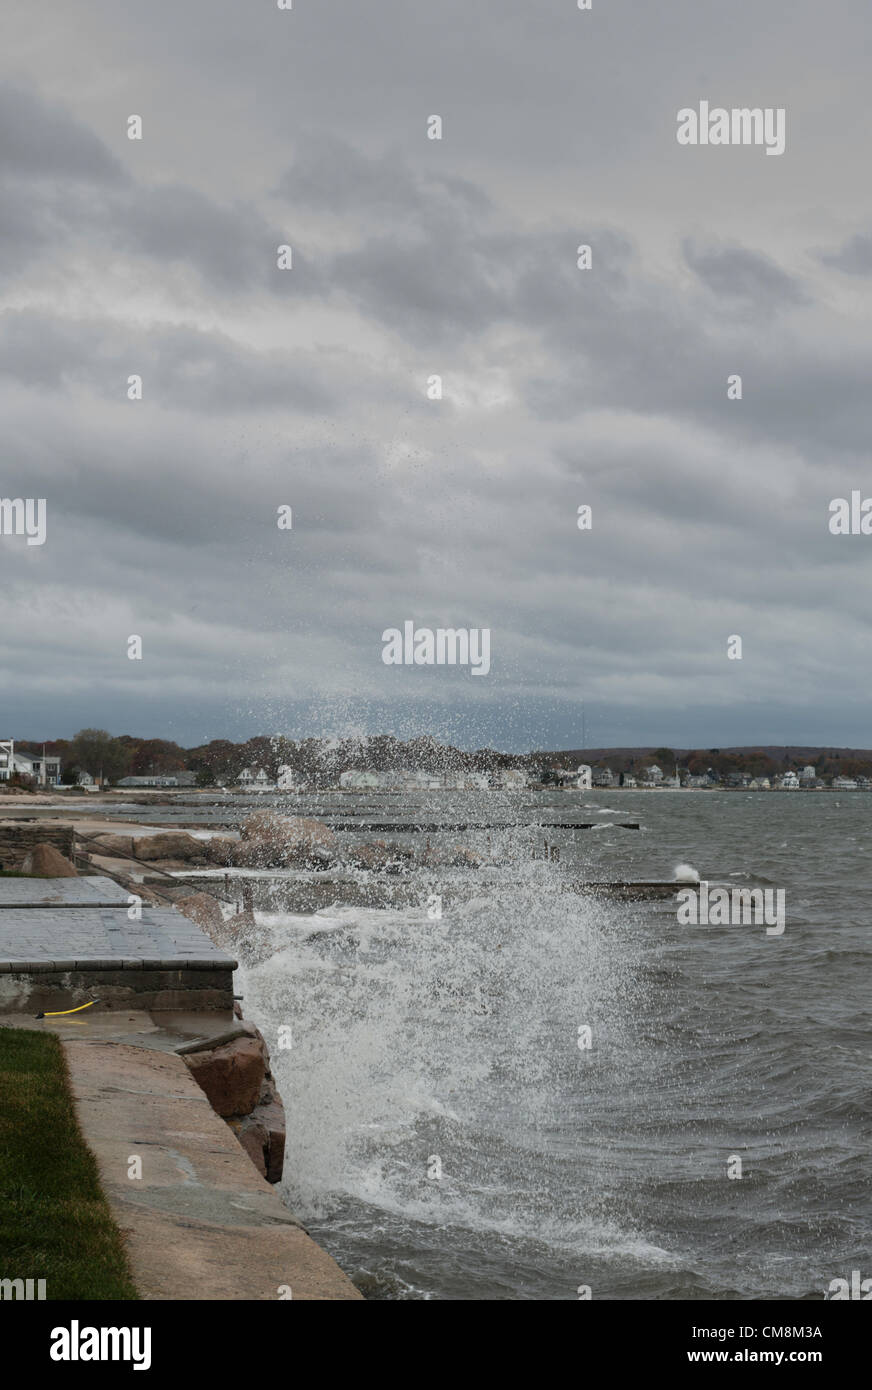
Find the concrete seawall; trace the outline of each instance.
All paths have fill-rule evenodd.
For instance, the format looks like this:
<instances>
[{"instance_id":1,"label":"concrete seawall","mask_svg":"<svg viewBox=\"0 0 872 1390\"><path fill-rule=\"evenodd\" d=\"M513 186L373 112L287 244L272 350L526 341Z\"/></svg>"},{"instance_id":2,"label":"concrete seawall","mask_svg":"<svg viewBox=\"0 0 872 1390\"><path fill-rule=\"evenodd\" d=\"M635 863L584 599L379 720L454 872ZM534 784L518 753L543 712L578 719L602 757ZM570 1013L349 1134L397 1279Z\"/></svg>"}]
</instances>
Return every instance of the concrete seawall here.
<instances>
[{"instance_id":1,"label":"concrete seawall","mask_svg":"<svg viewBox=\"0 0 872 1390\"><path fill-rule=\"evenodd\" d=\"M126 1242L136 1285L145 1299L361 1300L362 1295L283 1203L277 1190L284 1148L284 1114L272 1081L267 1048L256 1028L233 1014L233 959L182 912L140 904L130 917L128 891L104 876L52 879L0 878L0 1026L54 1031L63 1039L77 1115L86 1142L96 1156L104 1189ZM73 1010L96 999L94 1007L38 1019L35 1014Z\"/></svg>"}]
</instances>

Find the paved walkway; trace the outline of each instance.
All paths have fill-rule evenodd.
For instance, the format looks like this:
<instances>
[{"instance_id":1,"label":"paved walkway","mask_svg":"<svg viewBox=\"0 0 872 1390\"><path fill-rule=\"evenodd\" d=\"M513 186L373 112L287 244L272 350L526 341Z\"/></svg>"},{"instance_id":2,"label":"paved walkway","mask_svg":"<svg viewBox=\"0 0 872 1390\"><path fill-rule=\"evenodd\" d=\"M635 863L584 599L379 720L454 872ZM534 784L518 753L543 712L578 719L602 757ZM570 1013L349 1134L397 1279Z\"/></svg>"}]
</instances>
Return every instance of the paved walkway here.
<instances>
[{"instance_id":1,"label":"paved walkway","mask_svg":"<svg viewBox=\"0 0 872 1390\"><path fill-rule=\"evenodd\" d=\"M155 1015L118 1012L76 1022L7 1016L2 1024L56 1031L63 1039L78 1119L86 1142L97 1158L102 1184L127 1245L135 1283L146 1300L279 1300L281 1288L295 1300L358 1300L362 1297L336 1263L310 1238L270 1184L262 1179L226 1123L214 1112L183 1060L169 1049L228 1026L226 1020L210 1020L204 1015ZM129 1177L133 1157L141 1159L142 1178Z\"/></svg>"},{"instance_id":2,"label":"paved walkway","mask_svg":"<svg viewBox=\"0 0 872 1390\"><path fill-rule=\"evenodd\" d=\"M139 920L128 918L128 893L112 880L98 875L65 879L0 878L0 971L115 969L219 969L232 971L237 963L223 951L192 921L173 908L161 909L143 905Z\"/></svg>"}]
</instances>

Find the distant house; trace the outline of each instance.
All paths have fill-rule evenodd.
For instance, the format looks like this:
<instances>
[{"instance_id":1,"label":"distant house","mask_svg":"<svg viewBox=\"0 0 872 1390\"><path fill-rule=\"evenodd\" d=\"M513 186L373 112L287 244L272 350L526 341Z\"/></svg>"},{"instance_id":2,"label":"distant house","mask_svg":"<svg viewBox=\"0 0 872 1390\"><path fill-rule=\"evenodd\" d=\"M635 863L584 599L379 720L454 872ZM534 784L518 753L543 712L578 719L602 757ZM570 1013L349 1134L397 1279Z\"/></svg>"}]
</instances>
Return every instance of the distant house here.
<instances>
[{"instance_id":1,"label":"distant house","mask_svg":"<svg viewBox=\"0 0 872 1390\"><path fill-rule=\"evenodd\" d=\"M381 785L380 775L372 771L348 770L341 773L339 777L339 784L341 788L351 790L379 789ZM287 770L281 769L280 773Z\"/></svg>"},{"instance_id":2,"label":"distant house","mask_svg":"<svg viewBox=\"0 0 872 1390\"><path fill-rule=\"evenodd\" d=\"M577 771L577 780L576 785L579 790L586 790L592 788L592 769L590 765L583 764L578 766Z\"/></svg>"},{"instance_id":3,"label":"distant house","mask_svg":"<svg viewBox=\"0 0 872 1390\"><path fill-rule=\"evenodd\" d=\"M770 780L766 777L752 779L749 784L749 789L754 790L770 790Z\"/></svg>"},{"instance_id":4,"label":"distant house","mask_svg":"<svg viewBox=\"0 0 872 1390\"><path fill-rule=\"evenodd\" d=\"M653 764L649 768L645 770L643 775L646 782L655 784L659 784L663 781L664 775L661 769L657 764Z\"/></svg>"},{"instance_id":5,"label":"distant house","mask_svg":"<svg viewBox=\"0 0 872 1390\"><path fill-rule=\"evenodd\" d=\"M832 784L832 788L836 790L854 790L858 789L858 783L854 779L842 776L833 777Z\"/></svg>"},{"instance_id":6,"label":"distant house","mask_svg":"<svg viewBox=\"0 0 872 1390\"><path fill-rule=\"evenodd\" d=\"M780 779L777 779L776 784L780 789L789 790L799 789L800 784L799 779L795 771L790 770L781 775Z\"/></svg>"},{"instance_id":7,"label":"distant house","mask_svg":"<svg viewBox=\"0 0 872 1390\"><path fill-rule=\"evenodd\" d=\"M283 765L278 768L277 789L283 791L296 791L300 789L295 769L289 765ZM340 776L340 785L342 785L342 780Z\"/></svg>"},{"instance_id":8,"label":"distant house","mask_svg":"<svg viewBox=\"0 0 872 1390\"><path fill-rule=\"evenodd\" d=\"M31 778L39 785L60 786L61 774L61 764L59 756L46 754L38 755L15 750L14 740L0 742L0 780L8 780L15 774Z\"/></svg>"},{"instance_id":9,"label":"distant house","mask_svg":"<svg viewBox=\"0 0 872 1390\"><path fill-rule=\"evenodd\" d=\"M555 768L554 773L557 783L562 787L567 787L576 788L579 784L579 773L577 769L559 768Z\"/></svg>"},{"instance_id":10,"label":"distant house","mask_svg":"<svg viewBox=\"0 0 872 1390\"><path fill-rule=\"evenodd\" d=\"M637 788L637 779L633 774L627 773L621 774L621 785L627 789L633 789Z\"/></svg>"},{"instance_id":11,"label":"distant house","mask_svg":"<svg viewBox=\"0 0 872 1390\"><path fill-rule=\"evenodd\" d=\"M814 767L810 765L806 765L799 775L799 780L802 787L814 787L817 783L817 775Z\"/></svg>"},{"instance_id":12,"label":"distant house","mask_svg":"<svg viewBox=\"0 0 872 1390\"><path fill-rule=\"evenodd\" d=\"M263 790L272 785L265 771L262 769L243 768L237 778L237 782L253 790Z\"/></svg>"},{"instance_id":13,"label":"distant house","mask_svg":"<svg viewBox=\"0 0 872 1390\"><path fill-rule=\"evenodd\" d=\"M594 787L602 787L609 788L613 786L616 779L610 768L605 768L594 768L592 771L592 783Z\"/></svg>"},{"instance_id":14,"label":"distant house","mask_svg":"<svg viewBox=\"0 0 872 1390\"><path fill-rule=\"evenodd\" d=\"M13 756L14 770L26 776L31 776L39 785L60 785L61 763L58 757L51 755L46 756L15 752Z\"/></svg>"}]
</instances>

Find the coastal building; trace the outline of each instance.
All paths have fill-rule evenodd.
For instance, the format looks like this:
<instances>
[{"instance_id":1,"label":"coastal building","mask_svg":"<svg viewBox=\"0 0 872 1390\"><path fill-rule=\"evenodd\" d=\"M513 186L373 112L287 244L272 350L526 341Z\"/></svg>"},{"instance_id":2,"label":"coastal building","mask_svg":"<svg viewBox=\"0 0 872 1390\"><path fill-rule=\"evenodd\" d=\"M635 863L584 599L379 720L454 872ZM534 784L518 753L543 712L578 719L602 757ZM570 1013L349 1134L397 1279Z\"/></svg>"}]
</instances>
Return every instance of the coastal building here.
<instances>
[{"instance_id":1,"label":"coastal building","mask_svg":"<svg viewBox=\"0 0 872 1390\"><path fill-rule=\"evenodd\" d=\"M638 784L636 777L630 773L622 773L620 779L620 785L627 789L636 789Z\"/></svg>"},{"instance_id":2,"label":"coastal building","mask_svg":"<svg viewBox=\"0 0 872 1390\"><path fill-rule=\"evenodd\" d=\"M15 750L14 740L0 742L0 780L8 780L15 774L33 779L36 784L56 786L61 784L61 762L58 756L44 754L38 755Z\"/></svg>"},{"instance_id":3,"label":"coastal building","mask_svg":"<svg viewBox=\"0 0 872 1390\"><path fill-rule=\"evenodd\" d=\"M750 790L770 790L771 787L769 778L765 777L752 779L748 785Z\"/></svg>"},{"instance_id":4,"label":"coastal building","mask_svg":"<svg viewBox=\"0 0 872 1390\"><path fill-rule=\"evenodd\" d=\"M799 779L801 787L815 787L817 784L817 778L815 768L810 765L806 765L799 774Z\"/></svg>"},{"instance_id":5,"label":"coastal building","mask_svg":"<svg viewBox=\"0 0 872 1390\"><path fill-rule=\"evenodd\" d=\"M583 764L578 766L577 771L577 780L576 785L579 790L586 790L592 788L592 769L590 765Z\"/></svg>"},{"instance_id":6,"label":"coastal building","mask_svg":"<svg viewBox=\"0 0 872 1390\"><path fill-rule=\"evenodd\" d=\"M350 790L380 789L382 785L380 775L374 772L353 769L342 772L339 777L339 788ZM281 773L292 770L282 768L280 772L279 786L282 785Z\"/></svg>"},{"instance_id":7,"label":"coastal building","mask_svg":"<svg viewBox=\"0 0 872 1390\"><path fill-rule=\"evenodd\" d=\"M273 786L266 773L263 769L243 768L236 780L245 787L254 790L263 790Z\"/></svg>"},{"instance_id":8,"label":"coastal building","mask_svg":"<svg viewBox=\"0 0 872 1390\"><path fill-rule=\"evenodd\" d=\"M781 777L776 779L776 787L785 790L790 790L799 789L800 784L799 779L795 771L790 770L781 775Z\"/></svg>"},{"instance_id":9,"label":"coastal building","mask_svg":"<svg viewBox=\"0 0 872 1390\"><path fill-rule=\"evenodd\" d=\"M302 789L301 785L298 780L296 771L291 765L283 765L278 768L278 773L276 786L279 791L298 791Z\"/></svg>"},{"instance_id":10,"label":"coastal building","mask_svg":"<svg viewBox=\"0 0 872 1390\"><path fill-rule=\"evenodd\" d=\"M601 787L610 788L614 786L616 779L610 768L605 768L594 768L592 771L592 785L595 787Z\"/></svg>"},{"instance_id":11,"label":"coastal building","mask_svg":"<svg viewBox=\"0 0 872 1390\"><path fill-rule=\"evenodd\" d=\"M835 790L854 790L858 789L858 783L854 779L842 776L838 776L833 778L831 786Z\"/></svg>"},{"instance_id":12,"label":"coastal building","mask_svg":"<svg viewBox=\"0 0 872 1390\"><path fill-rule=\"evenodd\" d=\"M581 779L582 775L580 769L556 768L554 771L557 782L561 787L574 789L582 785Z\"/></svg>"}]
</instances>

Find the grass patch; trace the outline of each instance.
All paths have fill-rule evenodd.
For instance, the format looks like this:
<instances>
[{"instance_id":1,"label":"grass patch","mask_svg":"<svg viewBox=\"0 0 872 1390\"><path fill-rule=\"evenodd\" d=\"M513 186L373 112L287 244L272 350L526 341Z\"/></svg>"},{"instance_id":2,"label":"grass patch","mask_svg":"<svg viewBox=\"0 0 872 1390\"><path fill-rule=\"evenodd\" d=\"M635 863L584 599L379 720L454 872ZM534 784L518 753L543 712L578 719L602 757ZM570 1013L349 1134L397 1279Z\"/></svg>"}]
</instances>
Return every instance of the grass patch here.
<instances>
[{"instance_id":1,"label":"grass patch","mask_svg":"<svg viewBox=\"0 0 872 1390\"><path fill-rule=\"evenodd\" d=\"M84 1142L75 1117L62 1044L54 1034L0 1027L0 1278L45 1279L48 1300L128 1300L137 1298L121 1236L99 1183L97 1161Z\"/></svg>"}]
</instances>

